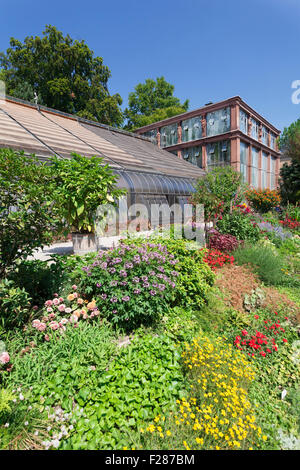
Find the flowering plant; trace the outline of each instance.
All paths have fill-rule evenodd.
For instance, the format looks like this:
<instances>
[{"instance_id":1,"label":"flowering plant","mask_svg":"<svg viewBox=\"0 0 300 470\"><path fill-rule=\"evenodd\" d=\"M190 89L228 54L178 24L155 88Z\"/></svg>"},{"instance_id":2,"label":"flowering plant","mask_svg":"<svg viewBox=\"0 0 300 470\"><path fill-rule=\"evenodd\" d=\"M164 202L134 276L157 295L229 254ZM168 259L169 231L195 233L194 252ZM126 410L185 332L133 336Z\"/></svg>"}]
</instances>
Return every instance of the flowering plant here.
<instances>
[{"instance_id":1,"label":"flowering plant","mask_svg":"<svg viewBox=\"0 0 300 470\"><path fill-rule=\"evenodd\" d=\"M277 190L272 190L268 189L260 190L253 189L246 192L246 197L253 208L258 212L264 213L269 211L273 208L279 206L281 201L280 195Z\"/></svg>"},{"instance_id":2,"label":"flowering plant","mask_svg":"<svg viewBox=\"0 0 300 470\"><path fill-rule=\"evenodd\" d=\"M100 251L92 264L83 268L85 274L82 278L81 287L86 296L94 297L101 307L101 314L108 318L112 323L130 328L142 323L146 324L151 322L164 312L168 304L174 297L174 290L178 273L175 268L177 261L174 255L169 253L165 245L152 243L144 243L139 246L122 243L119 247L105 251Z\"/></svg>"},{"instance_id":3,"label":"flowering plant","mask_svg":"<svg viewBox=\"0 0 300 470\"><path fill-rule=\"evenodd\" d=\"M235 337L234 343L237 349L247 352L248 355L252 357L259 356L265 357L278 351L278 346L288 342L287 338L281 338L285 332L285 328L283 328L278 318L267 318L263 320L260 319L260 315L256 314L254 316L254 332L253 328L243 329L240 334ZM279 313L275 312L275 317L277 317ZM257 329L264 330L263 333ZM285 317L285 321L289 318Z\"/></svg>"},{"instance_id":4,"label":"flowering plant","mask_svg":"<svg viewBox=\"0 0 300 470\"><path fill-rule=\"evenodd\" d=\"M284 220L280 220L279 223L283 226L288 228L292 230L296 230L300 228L300 224L297 220L290 217L289 217L287 213Z\"/></svg>"},{"instance_id":5,"label":"flowering plant","mask_svg":"<svg viewBox=\"0 0 300 470\"><path fill-rule=\"evenodd\" d=\"M213 249L214 250L208 250L203 259L211 268L212 270L216 270L216 269L221 267L225 264L231 264L231 266L234 262L234 257L223 253L221 251Z\"/></svg>"},{"instance_id":6,"label":"flowering plant","mask_svg":"<svg viewBox=\"0 0 300 470\"><path fill-rule=\"evenodd\" d=\"M92 319L101 315L94 300L90 302L83 300L76 291L78 286L74 285L72 287L73 291L66 298L60 297L56 294L54 294L54 298L46 301L44 309L43 308L41 319L34 319L32 322L32 327L43 334L45 340L50 341L51 333L56 332L59 334L63 334L67 327L70 326L77 327L78 322L80 319L87 320Z\"/></svg>"},{"instance_id":7,"label":"flowering plant","mask_svg":"<svg viewBox=\"0 0 300 470\"><path fill-rule=\"evenodd\" d=\"M3 369L7 369L7 366L8 368L10 362L10 358L9 354L6 350L6 347L4 342L2 341L0 341L0 372L2 368Z\"/></svg>"}]
</instances>

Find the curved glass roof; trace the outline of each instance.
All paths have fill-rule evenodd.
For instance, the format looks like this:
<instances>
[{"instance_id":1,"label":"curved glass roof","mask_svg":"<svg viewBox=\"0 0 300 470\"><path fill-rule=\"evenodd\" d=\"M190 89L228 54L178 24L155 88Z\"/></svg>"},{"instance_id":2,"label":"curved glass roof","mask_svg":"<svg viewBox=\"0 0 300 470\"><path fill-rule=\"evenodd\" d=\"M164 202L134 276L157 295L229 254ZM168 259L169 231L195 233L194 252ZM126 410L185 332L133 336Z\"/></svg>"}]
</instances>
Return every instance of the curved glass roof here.
<instances>
[{"instance_id":1,"label":"curved glass roof","mask_svg":"<svg viewBox=\"0 0 300 470\"><path fill-rule=\"evenodd\" d=\"M188 195L195 191L194 187L195 181L185 178L174 177L150 173L146 173L123 170L114 170L114 172L118 177L118 187L126 189L130 193L152 194L169 195Z\"/></svg>"}]
</instances>

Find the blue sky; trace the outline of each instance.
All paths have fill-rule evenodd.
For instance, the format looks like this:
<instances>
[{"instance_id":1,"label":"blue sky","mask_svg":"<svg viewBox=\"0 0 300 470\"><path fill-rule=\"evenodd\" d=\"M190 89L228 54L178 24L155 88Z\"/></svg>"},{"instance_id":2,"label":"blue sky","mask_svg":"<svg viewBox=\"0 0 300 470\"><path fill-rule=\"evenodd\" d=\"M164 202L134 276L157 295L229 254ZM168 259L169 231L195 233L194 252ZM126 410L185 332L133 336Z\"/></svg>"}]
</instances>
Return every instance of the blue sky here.
<instances>
[{"instance_id":1,"label":"blue sky","mask_svg":"<svg viewBox=\"0 0 300 470\"><path fill-rule=\"evenodd\" d=\"M300 80L300 0L150 0L126 0L102 1L52 0L48 2L33 0L13 0L9 2L0 0L0 51L6 50L11 36L22 40L28 35L41 35L45 24L52 24L75 39L84 39L95 54L103 57L105 64L109 66L112 76L109 82L110 93L119 92L123 99L123 108L127 103L128 95L136 84L150 77L155 78L162 75L175 86L175 95L182 100L190 99L190 109L195 109L210 101L215 102L238 94L250 105L281 130L300 117L300 104L296 105L291 102L292 89L291 85L294 80Z\"/></svg>"}]
</instances>

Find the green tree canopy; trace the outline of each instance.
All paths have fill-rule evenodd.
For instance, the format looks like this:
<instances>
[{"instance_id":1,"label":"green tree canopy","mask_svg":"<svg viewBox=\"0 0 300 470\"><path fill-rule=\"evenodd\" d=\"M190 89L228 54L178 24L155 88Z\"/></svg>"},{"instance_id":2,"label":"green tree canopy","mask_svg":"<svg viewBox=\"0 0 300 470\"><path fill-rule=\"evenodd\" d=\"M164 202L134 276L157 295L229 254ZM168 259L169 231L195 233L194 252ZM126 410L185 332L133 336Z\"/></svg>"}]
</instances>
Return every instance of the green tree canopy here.
<instances>
[{"instance_id":1,"label":"green tree canopy","mask_svg":"<svg viewBox=\"0 0 300 470\"><path fill-rule=\"evenodd\" d=\"M136 86L134 92L129 93L128 106L124 111L124 115L127 120L126 128L132 130L163 119L186 112L188 109L189 103L188 99L183 103L173 95L174 91L174 86L166 81L164 77L160 77L155 80L151 79L146 79L145 83L141 83Z\"/></svg>"},{"instance_id":2,"label":"green tree canopy","mask_svg":"<svg viewBox=\"0 0 300 470\"><path fill-rule=\"evenodd\" d=\"M7 94L21 98L28 99L34 91L38 94L41 103L49 107L98 121L105 124L116 126L120 126L124 120L120 107L122 100L120 94L110 95L108 89L108 80L111 75L109 68L103 64L103 59L95 56L84 41L73 40L69 35L65 36L53 26L47 24L42 38L38 36L29 36L22 42L14 38L10 39L10 46L5 53L0 53L0 75L5 81Z\"/></svg>"},{"instance_id":3,"label":"green tree canopy","mask_svg":"<svg viewBox=\"0 0 300 470\"><path fill-rule=\"evenodd\" d=\"M289 127L285 128L279 140L279 145L280 149L284 155L292 159L292 160L300 162L300 118L296 122L292 123Z\"/></svg>"}]
</instances>

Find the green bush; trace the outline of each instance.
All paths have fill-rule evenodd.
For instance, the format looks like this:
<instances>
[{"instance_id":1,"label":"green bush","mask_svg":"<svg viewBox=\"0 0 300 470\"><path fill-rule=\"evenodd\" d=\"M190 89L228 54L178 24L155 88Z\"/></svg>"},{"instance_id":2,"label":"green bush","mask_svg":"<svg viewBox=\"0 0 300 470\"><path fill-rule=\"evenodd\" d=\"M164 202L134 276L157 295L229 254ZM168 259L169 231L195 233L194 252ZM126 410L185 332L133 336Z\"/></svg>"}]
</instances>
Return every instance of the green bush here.
<instances>
[{"instance_id":1,"label":"green bush","mask_svg":"<svg viewBox=\"0 0 300 470\"><path fill-rule=\"evenodd\" d=\"M58 292L62 285L67 273L63 273L62 264L57 257L55 262L50 264L46 261L34 260L27 260L20 263L16 268L14 272L10 274L10 279L12 279L19 288L24 289L31 297L33 305L42 306L47 299L52 298L54 293Z\"/></svg>"},{"instance_id":2,"label":"green bush","mask_svg":"<svg viewBox=\"0 0 300 470\"><path fill-rule=\"evenodd\" d=\"M19 327L23 326L28 319L29 315L29 310L31 299L29 295L24 288L18 288L12 280L3 279L0 283L0 326L4 329L10 329L15 327Z\"/></svg>"},{"instance_id":3,"label":"green bush","mask_svg":"<svg viewBox=\"0 0 300 470\"><path fill-rule=\"evenodd\" d=\"M197 182L196 191L192 197L192 201L196 204L204 204L205 220L209 221L217 217L222 213L228 213L234 201L237 204L242 202L246 186L242 182L242 178L241 174L237 172L230 166L226 166L224 167L217 167L209 172Z\"/></svg>"},{"instance_id":4,"label":"green bush","mask_svg":"<svg viewBox=\"0 0 300 470\"><path fill-rule=\"evenodd\" d=\"M167 251L172 254L178 261L176 268L180 274L177 278L174 303L176 305L180 305L185 308L201 309L207 302L208 296L215 279L215 275L207 264L203 261L204 253L195 242L189 242L182 240L175 240L171 238L158 237L150 237L149 241L152 243L160 244L166 247ZM127 240L128 243L142 243L142 240Z\"/></svg>"},{"instance_id":5,"label":"green bush","mask_svg":"<svg viewBox=\"0 0 300 470\"><path fill-rule=\"evenodd\" d=\"M0 149L0 278L5 276L8 270L15 266L17 261L31 255L35 249L50 243L53 239L54 235L62 230L63 226L62 219L59 212L59 208L53 203L53 182L49 165L41 164L35 156L26 156L21 152L17 152L7 149Z\"/></svg>"},{"instance_id":6,"label":"green bush","mask_svg":"<svg viewBox=\"0 0 300 470\"><path fill-rule=\"evenodd\" d=\"M166 247L160 244L150 243L144 243L138 246L133 244L129 245L122 243L116 249L105 251L100 251L92 264L83 268L86 275L82 274L79 288L84 295L95 300L102 315L114 324L125 328L129 330L141 324L150 324L159 319L175 297L175 290L178 273L176 269L177 260L173 254L169 253Z\"/></svg>"},{"instance_id":7,"label":"green bush","mask_svg":"<svg viewBox=\"0 0 300 470\"><path fill-rule=\"evenodd\" d=\"M252 221L248 215L242 213L240 210L236 209L230 214L225 214L222 218L217 221L217 228L220 233L233 235L239 240L245 240L255 242L260 238L260 230L256 223Z\"/></svg>"},{"instance_id":8,"label":"green bush","mask_svg":"<svg viewBox=\"0 0 300 470\"><path fill-rule=\"evenodd\" d=\"M243 247L239 247L234 253L235 262L240 265L247 264L251 264L261 280L267 285L280 285L284 283L286 279L284 274L285 266L282 257L274 254L274 250L268 246L258 245L247 245Z\"/></svg>"}]
</instances>

